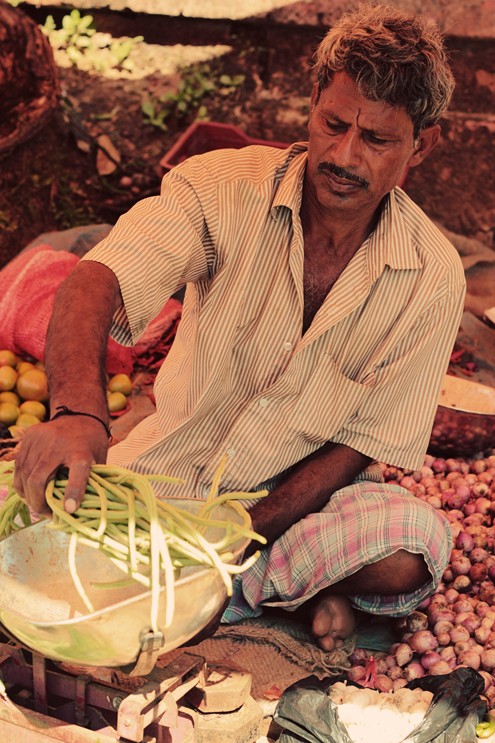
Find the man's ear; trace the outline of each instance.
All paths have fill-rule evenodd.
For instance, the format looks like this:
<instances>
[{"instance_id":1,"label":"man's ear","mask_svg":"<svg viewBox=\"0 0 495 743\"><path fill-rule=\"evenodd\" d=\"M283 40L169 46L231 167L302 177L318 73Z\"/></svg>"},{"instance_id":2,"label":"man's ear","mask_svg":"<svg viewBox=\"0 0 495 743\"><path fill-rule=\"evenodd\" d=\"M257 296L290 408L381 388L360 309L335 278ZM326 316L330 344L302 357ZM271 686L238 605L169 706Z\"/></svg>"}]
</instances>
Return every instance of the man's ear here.
<instances>
[{"instance_id":1,"label":"man's ear","mask_svg":"<svg viewBox=\"0 0 495 743\"><path fill-rule=\"evenodd\" d=\"M415 147L412 155L408 163L408 167L414 167L420 164L430 153L434 148L438 142L440 137L440 125L437 124L423 129L415 142Z\"/></svg>"}]
</instances>

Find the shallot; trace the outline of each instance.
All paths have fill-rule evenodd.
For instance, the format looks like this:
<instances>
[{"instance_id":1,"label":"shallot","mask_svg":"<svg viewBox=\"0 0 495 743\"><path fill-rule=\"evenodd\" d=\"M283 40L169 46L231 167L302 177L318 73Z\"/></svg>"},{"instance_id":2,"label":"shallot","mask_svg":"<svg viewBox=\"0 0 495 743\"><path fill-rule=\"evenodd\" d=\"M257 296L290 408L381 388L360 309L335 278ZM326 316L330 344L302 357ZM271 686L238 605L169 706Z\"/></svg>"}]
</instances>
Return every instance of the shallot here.
<instances>
[{"instance_id":1,"label":"shallot","mask_svg":"<svg viewBox=\"0 0 495 743\"><path fill-rule=\"evenodd\" d=\"M398 483L417 497L440 509L446 518L453 541L449 562L435 591L404 618L395 622L396 641L383 656L384 671L375 669L375 674L366 673L367 684L374 683L382 688L391 685L380 677L386 674L394 690L399 690L413 680L427 676L449 673L457 667L467 666L476 670L484 678L484 692L491 714L495 719L495 448L467 460L426 455L423 466L414 471L382 465L384 480ZM356 671L356 665L365 666L368 661L363 661L355 650L351 672L363 676L363 671Z\"/></svg>"}]
</instances>

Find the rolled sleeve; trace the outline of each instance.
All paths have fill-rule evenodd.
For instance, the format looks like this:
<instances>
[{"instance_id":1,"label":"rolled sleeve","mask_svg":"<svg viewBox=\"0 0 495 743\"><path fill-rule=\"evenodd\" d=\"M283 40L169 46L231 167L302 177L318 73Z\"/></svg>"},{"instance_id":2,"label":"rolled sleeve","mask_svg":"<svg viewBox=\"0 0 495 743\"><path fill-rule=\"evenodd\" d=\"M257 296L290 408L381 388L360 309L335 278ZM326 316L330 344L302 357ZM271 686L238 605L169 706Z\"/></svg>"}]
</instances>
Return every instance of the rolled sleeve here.
<instances>
[{"instance_id":1,"label":"rolled sleeve","mask_svg":"<svg viewBox=\"0 0 495 743\"><path fill-rule=\"evenodd\" d=\"M132 345L138 340L151 320L157 316L170 296L187 283L196 281L208 273L207 251L211 245L206 218L195 189L189 180L178 172L171 171L163 180L161 195L142 200L121 217L108 236L90 251L83 259L100 262L109 267L115 274L119 282L124 305L115 315L111 333L115 340L124 345Z\"/></svg>"}]
</instances>

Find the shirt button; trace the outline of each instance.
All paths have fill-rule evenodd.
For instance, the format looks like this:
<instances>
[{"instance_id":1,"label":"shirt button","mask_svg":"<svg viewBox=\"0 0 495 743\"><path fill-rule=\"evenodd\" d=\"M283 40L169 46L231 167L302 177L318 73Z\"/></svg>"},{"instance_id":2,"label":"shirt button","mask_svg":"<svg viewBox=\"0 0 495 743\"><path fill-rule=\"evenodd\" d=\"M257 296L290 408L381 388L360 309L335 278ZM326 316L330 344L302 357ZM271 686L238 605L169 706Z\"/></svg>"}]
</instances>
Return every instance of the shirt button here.
<instances>
[{"instance_id":1,"label":"shirt button","mask_svg":"<svg viewBox=\"0 0 495 743\"><path fill-rule=\"evenodd\" d=\"M235 449L233 448L229 448L228 450L227 448L226 454L230 457L234 457L235 455Z\"/></svg>"},{"instance_id":2,"label":"shirt button","mask_svg":"<svg viewBox=\"0 0 495 743\"><path fill-rule=\"evenodd\" d=\"M269 405L269 401L265 398L261 398L259 401L259 406L263 408L265 408Z\"/></svg>"},{"instance_id":3,"label":"shirt button","mask_svg":"<svg viewBox=\"0 0 495 743\"><path fill-rule=\"evenodd\" d=\"M283 347L284 350L288 352L292 350L292 343L288 342L284 342Z\"/></svg>"}]
</instances>

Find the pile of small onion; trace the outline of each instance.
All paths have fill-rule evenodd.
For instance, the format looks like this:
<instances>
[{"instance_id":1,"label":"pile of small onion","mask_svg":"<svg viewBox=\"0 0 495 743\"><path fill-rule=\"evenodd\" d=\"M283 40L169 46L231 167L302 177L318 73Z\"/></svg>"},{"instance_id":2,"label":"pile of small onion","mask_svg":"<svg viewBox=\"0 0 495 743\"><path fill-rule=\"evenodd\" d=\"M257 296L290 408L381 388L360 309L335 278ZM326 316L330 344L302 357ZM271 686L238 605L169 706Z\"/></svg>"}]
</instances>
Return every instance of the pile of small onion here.
<instances>
[{"instance_id":1,"label":"pile of small onion","mask_svg":"<svg viewBox=\"0 0 495 743\"><path fill-rule=\"evenodd\" d=\"M395 481L421 499L442 510L451 524L454 542L449 564L435 593L405 619L396 622L398 641L390 647L388 653L356 649L350 657L351 667L347 673L349 679L385 691L400 688L409 681L423 676L445 674L461 666L468 666L479 672L485 680L485 694L490 709L495 708L495 448L470 460L450 458L444 459L427 455L423 467L417 471L407 471L383 465L385 481Z\"/></svg>"}]
</instances>

